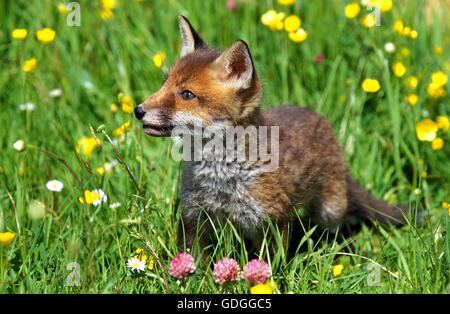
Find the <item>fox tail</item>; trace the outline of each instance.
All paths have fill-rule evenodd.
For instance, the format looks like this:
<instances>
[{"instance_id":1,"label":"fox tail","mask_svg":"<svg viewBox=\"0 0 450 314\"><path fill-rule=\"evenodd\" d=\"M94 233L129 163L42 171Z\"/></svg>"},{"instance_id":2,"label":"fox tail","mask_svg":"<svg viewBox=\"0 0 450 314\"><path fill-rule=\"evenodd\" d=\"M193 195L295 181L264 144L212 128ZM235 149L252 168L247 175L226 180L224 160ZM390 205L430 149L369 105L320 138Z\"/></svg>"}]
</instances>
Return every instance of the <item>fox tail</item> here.
<instances>
[{"instance_id":1,"label":"fox tail","mask_svg":"<svg viewBox=\"0 0 450 314\"><path fill-rule=\"evenodd\" d=\"M349 175L347 180L348 188L348 215L351 217L356 217L358 221L369 222L376 220L383 224L391 224L395 226L403 226L406 222L406 218L410 214L413 221L421 218L417 211L409 213L408 206L402 204L392 205L376 198L358 184L356 180Z\"/></svg>"}]
</instances>

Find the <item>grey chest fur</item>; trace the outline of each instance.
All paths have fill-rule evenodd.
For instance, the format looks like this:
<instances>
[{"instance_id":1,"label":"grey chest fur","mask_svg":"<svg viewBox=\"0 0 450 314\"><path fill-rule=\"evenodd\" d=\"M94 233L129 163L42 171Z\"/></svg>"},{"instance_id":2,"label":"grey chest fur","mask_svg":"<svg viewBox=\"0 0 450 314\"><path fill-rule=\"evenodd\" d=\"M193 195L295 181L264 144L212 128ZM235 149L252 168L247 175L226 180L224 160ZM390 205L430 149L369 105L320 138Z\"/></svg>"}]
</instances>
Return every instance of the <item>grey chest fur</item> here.
<instances>
[{"instance_id":1,"label":"grey chest fur","mask_svg":"<svg viewBox=\"0 0 450 314\"><path fill-rule=\"evenodd\" d=\"M258 176L260 171L257 165L245 163L220 161L190 161L185 163L185 167L182 180L181 189L181 193L182 209L185 216L191 219L196 219L203 208L213 219L219 219L222 223L228 218L233 222L251 233L261 229L265 214L258 201L248 194L248 189Z\"/></svg>"}]
</instances>

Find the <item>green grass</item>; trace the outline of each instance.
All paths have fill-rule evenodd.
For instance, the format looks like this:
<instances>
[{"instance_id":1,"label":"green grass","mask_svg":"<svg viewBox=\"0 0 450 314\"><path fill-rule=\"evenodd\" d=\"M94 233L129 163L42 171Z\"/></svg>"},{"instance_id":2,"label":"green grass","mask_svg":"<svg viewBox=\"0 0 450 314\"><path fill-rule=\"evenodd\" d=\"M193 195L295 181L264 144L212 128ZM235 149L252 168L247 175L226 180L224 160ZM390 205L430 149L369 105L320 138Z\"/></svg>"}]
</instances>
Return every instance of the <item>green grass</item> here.
<instances>
[{"instance_id":1,"label":"green grass","mask_svg":"<svg viewBox=\"0 0 450 314\"><path fill-rule=\"evenodd\" d=\"M224 49L239 37L248 43L264 89L263 109L290 103L313 108L333 125L354 177L375 195L390 202L400 202L424 209L424 224L410 223L399 229L382 226L365 227L357 234L341 243L333 240L311 242L305 237L308 249L289 258L281 249L270 258L264 245L259 257L269 262L280 293L448 293L450 253L449 216L440 203L450 200L448 193L450 173L450 134L441 130L437 133L445 142L443 150L433 151L429 142L418 142L414 126L425 117L450 116L449 95L434 100L426 91L432 73L440 69L450 75L449 42L448 6L426 16L425 1L394 1L393 10L383 13L381 26L368 29L362 27L358 19L347 19L343 14L346 1L298 1L293 7L282 7L274 1L239 1L236 12L227 11L224 1L119 1L112 20L102 20L99 16L101 1L81 1L81 27L69 27L54 1L7 1L0 2L0 60L0 222L0 232L11 231L17 235L9 247L0 244L0 293L167 293L167 285L172 292L202 293L249 292L249 286L242 281L224 289L214 282L210 265L223 257L233 257L243 266L250 257L240 235L230 224L218 226L211 260L203 265L198 258L196 272L180 284L167 274L168 263L178 251L176 239L179 214L177 203L181 166L170 158L171 139L150 138L143 133L132 116L121 111L111 112L110 105L118 102L118 93L131 96L137 105L159 88L169 67L178 59L181 43L177 22L178 13L186 16L209 45ZM102 144L89 158L74 152L78 140L103 124L108 135L131 118L131 129L117 147L142 192L141 196L123 165L116 166L111 174L98 175L96 168L119 157L103 133L95 133ZM274 32L259 22L261 15L271 8L300 15L308 40L297 44L290 41L286 32ZM163 268L155 261L153 269L138 277L127 269L126 261L140 247L152 256L146 241L155 249ZM407 75L419 76L417 105L409 106L404 99L409 93L403 79L393 76L391 66L400 59L407 68ZM99 207L82 205L78 199L85 189L103 189L111 202L119 202L123 205L113 210L106 204ZM398 17L420 33L415 41L392 32L392 25ZM56 31L55 40L47 45L37 41L35 31L48 26ZM33 200L43 202L47 213L43 219L31 220L28 209ZM377 78L382 88L377 94L367 94L360 87L365 77ZM67 287L71 261L80 264L80 286ZM65 184L61 193L52 193L44 186L49 179L58 179ZM168 56L161 70L152 63L153 54L163 50ZM33 57L37 58L37 68L29 74L22 71L22 62ZM367 279L374 275L370 264L380 268L380 285L369 285ZM12 39L11 33L14 28L27 28L28 36L23 40ZM20 111L18 105L31 101L37 106L33 112ZM22 138L28 146L22 153L14 150L13 143ZM387 55L382 46L389 41L395 44L397 53ZM335 278L330 267L339 263L345 266L342 274ZM302 216L305 231L317 235L318 231ZM50 98L47 93L56 87L63 90L62 97ZM74 174L64 164L35 147L51 152L66 162ZM316 64L313 57L320 52L326 57L322 63ZM409 57L401 57L401 47L409 48ZM444 48L441 56L434 52L435 45Z\"/></svg>"}]
</instances>

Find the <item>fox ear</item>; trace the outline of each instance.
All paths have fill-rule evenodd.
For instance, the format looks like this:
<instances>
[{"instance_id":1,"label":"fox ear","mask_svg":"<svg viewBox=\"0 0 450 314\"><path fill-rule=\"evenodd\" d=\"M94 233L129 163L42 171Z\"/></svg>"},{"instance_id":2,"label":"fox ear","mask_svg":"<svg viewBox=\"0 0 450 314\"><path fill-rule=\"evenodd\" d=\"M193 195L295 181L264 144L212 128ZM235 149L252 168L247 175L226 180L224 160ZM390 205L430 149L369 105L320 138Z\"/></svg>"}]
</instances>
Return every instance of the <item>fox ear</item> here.
<instances>
[{"instance_id":1,"label":"fox ear","mask_svg":"<svg viewBox=\"0 0 450 314\"><path fill-rule=\"evenodd\" d=\"M199 35L191 25L187 18L181 15L178 16L181 36L182 38L182 48L181 52L180 57L182 57L187 54L190 53L199 48L206 45Z\"/></svg>"},{"instance_id":2,"label":"fox ear","mask_svg":"<svg viewBox=\"0 0 450 314\"><path fill-rule=\"evenodd\" d=\"M230 82L238 88L246 89L246 88L250 87L252 79L253 79L254 71L253 63L251 57L247 44L241 40L237 40L225 51L222 54L218 59L214 62L225 69L226 77Z\"/></svg>"}]
</instances>

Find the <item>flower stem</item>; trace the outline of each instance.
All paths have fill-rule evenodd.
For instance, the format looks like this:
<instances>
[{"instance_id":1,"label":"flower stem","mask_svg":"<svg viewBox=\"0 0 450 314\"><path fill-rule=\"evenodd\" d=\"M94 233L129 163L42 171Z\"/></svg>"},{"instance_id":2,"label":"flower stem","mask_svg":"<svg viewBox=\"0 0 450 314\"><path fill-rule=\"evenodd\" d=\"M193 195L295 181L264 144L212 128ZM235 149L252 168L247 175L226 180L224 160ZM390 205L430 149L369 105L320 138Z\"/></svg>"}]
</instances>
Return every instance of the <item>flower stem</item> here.
<instances>
[{"instance_id":1,"label":"flower stem","mask_svg":"<svg viewBox=\"0 0 450 314\"><path fill-rule=\"evenodd\" d=\"M144 196L135 178L130 169L122 157L120 153L109 136L104 129L99 130L107 139L113 148L116 154L119 159L119 163L123 165L136 188L140 197L143 199L143 207L142 212L143 210L144 219L146 219L146 214L145 210L146 208L146 204ZM95 131L94 133L93 129L91 125L91 130L95 137Z\"/></svg>"},{"instance_id":2,"label":"flower stem","mask_svg":"<svg viewBox=\"0 0 450 314\"><path fill-rule=\"evenodd\" d=\"M171 292L168 283L166 275L164 269L160 260L156 252L153 247L150 243L149 241L146 241L143 235L139 233L135 230L136 235L143 241L145 242L146 246L150 249L156 260L158 264L161 269L163 277L164 282L166 286L167 293L170 294Z\"/></svg>"},{"instance_id":3,"label":"flower stem","mask_svg":"<svg viewBox=\"0 0 450 314\"><path fill-rule=\"evenodd\" d=\"M16 205L14 199L9 191L6 186L4 182L2 180L2 184L7 194L10 199L13 206L14 211L15 215L15 216L16 221L19 237L21 233L19 222L17 211Z\"/></svg>"}]
</instances>

